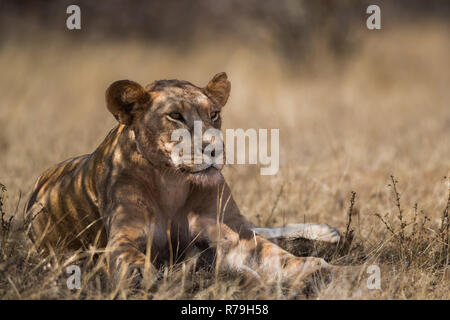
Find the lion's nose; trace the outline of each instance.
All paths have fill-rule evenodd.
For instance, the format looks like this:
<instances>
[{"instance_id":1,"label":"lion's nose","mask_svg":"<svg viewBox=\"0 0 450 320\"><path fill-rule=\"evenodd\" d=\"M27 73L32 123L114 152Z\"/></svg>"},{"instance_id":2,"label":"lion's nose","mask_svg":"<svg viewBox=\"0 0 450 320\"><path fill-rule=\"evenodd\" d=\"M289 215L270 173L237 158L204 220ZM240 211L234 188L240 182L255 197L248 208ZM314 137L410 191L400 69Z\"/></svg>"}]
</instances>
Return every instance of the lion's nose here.
<instances>
[{"instance_id":1,"label":"lion's nose","mask_svg":"<svg viewBox=\"0 0 450 320\"><path fill-rule=\"evenodd\" d=\"M202 146L202 153L205 154L205 149L212 143L209 141L203 141ZM211 158L212 157L215 157L216 153L214 148L210 153Z\"/></svg>"}]
</instances>

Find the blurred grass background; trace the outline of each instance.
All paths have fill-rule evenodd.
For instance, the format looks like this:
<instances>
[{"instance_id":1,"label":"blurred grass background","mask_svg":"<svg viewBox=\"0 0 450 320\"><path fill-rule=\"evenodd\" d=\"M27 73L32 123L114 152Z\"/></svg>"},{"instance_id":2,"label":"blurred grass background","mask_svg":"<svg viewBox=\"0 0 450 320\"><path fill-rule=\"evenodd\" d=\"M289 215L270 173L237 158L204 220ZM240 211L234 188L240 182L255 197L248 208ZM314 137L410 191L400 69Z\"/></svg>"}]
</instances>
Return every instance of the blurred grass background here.
<instances>
[{"instance_id":1,"label":"blurred grass background","mask_svg":"<svg viewBox=\"0 0 450 320\"><path fill-rule=\"evenodd\" d=\"M237 165L226 168L224 172L242 210L255 224L270 226L299 222L326 222L341 229L345 226L346 207L351 189L357 192L357 236L373 246L386 238L386 230L374 214L392 212L395 206L388 185L390 173L399 179L406 216L411 215L416 201L431 220L430 228L438 228L447 200L448 176L450 172L450 72L449 1L376 1L381 8L382 30L367 30L366 25L368 1L137 1L76 1L81 8L81 30L72 31L65 29L66 9L72 1L10 1L0 0L0 180L8 189L6 212L15 212L17 205L21 208L37 177L48 167L69 157L92 152L116 123L104 104L104 91L111 82L126 78L146 84L158 79L184 79L203 86L217 72L226 71L232 83L232 93L224 112L224 128L280 128L280 172L274 176L260 176L258 167ZM429 291L415 296L410 279L405 278L405 292L413 297L428 297ZM448 286L443 285L434 296L448 298ZM399 292L386 290L383 297L392 297Z\"/></svg>"}]
</instances>

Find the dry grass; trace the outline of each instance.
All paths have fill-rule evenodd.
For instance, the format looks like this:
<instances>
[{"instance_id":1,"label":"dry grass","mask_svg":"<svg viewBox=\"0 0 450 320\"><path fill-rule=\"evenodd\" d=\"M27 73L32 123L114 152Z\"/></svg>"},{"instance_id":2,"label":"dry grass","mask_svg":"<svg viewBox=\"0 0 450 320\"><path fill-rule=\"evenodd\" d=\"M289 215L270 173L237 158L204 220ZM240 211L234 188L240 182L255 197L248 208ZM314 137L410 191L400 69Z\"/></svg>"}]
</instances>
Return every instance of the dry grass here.
<instances>
[{"instance_id":1,"label":"dry grass","mask_svg":"<svg viewBox=\"0 0 450 320\"><path fill-rule=\"evenodd\" d=\"M449 51L448 27L429 24L367 34L360 50L345 63L337 63L320 51L303 66L289 73L280 67L279 59L270 48L248 48L230 43L202 43L183 53L170 48L130 41L126 43L74 43L55 37L41 43L6 41L0 52L0 89L2 97L0 119L0 182L9 189L1 195L2 229L0 267L0 298L210 298L314 298L450 299L448 236L449 184L450 165L450 100L448 64ZM164 278L144 290L134 291L123 288L110 288L101 257L88 253L84 260L83 289L71 292L66 288L64 266L72 263L56 257L43 258L36 255L25 240L21 218L24 201L37 177L47 167L64 159L94 150L115 122L104 106L103 93L108 84L117 79L129 78L145 84L160 78L186 79L198 84L205 84L213 74L225 70L232 81L232 95L224 112L224 125L229 128L280 128L280 172L274 176L259 176L259 167L234 165L224 171L242 211L256 224L270 226L302 222L325 222L344 231L354 229L354 245L331 259L336 264L378 264L381 268L381 290L365 289L366 274L337 276L331 282L313 281L310 292L296 290L295 286L265 287L236 275L208 272L192 273L184 270L182 264L164 272ZM352 189L357 197L349 209ZM54 261L53 269L46 268L49 261ZM350 212L351 227L346 226ZM8 215L15 216L11 224Z\"/></svg>"}]
</instances>

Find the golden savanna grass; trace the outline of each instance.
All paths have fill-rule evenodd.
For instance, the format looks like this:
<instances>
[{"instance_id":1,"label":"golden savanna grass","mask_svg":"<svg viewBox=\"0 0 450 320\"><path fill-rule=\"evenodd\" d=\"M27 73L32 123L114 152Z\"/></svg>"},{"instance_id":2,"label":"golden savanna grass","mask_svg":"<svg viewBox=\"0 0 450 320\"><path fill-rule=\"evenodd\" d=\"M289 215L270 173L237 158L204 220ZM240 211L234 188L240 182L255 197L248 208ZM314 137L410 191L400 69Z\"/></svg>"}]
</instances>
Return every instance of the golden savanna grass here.
<instances>
[{"instance_id":1,"label":"golden savanna grass","mask_svg":"<svg viewBox=\"0 0 450 320\"><path fill-rule=\"evenodd\" d=\"M19 298L219 298L422 299L450 299L448 220L442 219L449 209L450 167L450 90L448 25L422 24L400 26L386 32L367 32L358 45L359 49L344 61L338 62L319 46L298 69L287 70L271 47L248 47L231 42L209 43L201 42L182 52L166 46L135 41L113 42L71 42L57 35L41 42L9 40L3 43L0 53L0 181L8 190L2 192L2 235L0 263L0 299ZM359 274L342 274L330 280L314 279L307 291L284 284L276 288L253 283L238 275L218 274L207 271L192 274L184 270L181 264L165 271L162 279L151 287L133 291L124 287L110 288L103 269L102 259L84 260L82 290L74 291L67 290L64 266L72 263L54 257L42 258L32 251L24 236L22 214L24 203L37 177L48 167L69 157L92 152L116 123L104 104L104 91L111 82L126 78L146 84L156 79L180 78L203 86L216 72L226 71L232 83L231 97L223 112L224 128L280 128L280 170L275 176L260 176L258 166L233 166L225 168L224 172L240 208L251 221L260 226L278 226L288 223L310 222L327 223L344 232L350 211L354 233L353 245L341 254L332 257L331 262L344 265L379 265L381 269L381 290L367 290L365 269ZM354 207L349 211L351 191L357 192ZM9 225L9 216L15 217Z\"/></svg>"}]
</instances>

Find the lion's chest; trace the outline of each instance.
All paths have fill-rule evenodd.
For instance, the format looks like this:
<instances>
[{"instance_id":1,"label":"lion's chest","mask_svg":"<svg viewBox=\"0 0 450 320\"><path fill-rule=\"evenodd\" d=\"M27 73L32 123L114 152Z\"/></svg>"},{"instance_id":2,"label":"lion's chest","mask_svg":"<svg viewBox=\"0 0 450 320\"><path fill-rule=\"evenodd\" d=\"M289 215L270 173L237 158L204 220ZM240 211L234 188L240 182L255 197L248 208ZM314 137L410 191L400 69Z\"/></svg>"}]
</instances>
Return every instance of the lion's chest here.
<instances>
[{"instance_id":1,"label":"lion's chest","mask_svg":"<svg viewBox=\"0 0 450 320\"><path fill-rule=\"evenodd\" d=\"M179 219L167 219L161 220L155 224L152 239L151 238L152 246L152 255L155 255L157 259L160 263L174 263L183 259L183 258L193 244L193 240L188 225L187 220L178 218Z\"/></svg>"}]
</instances>

